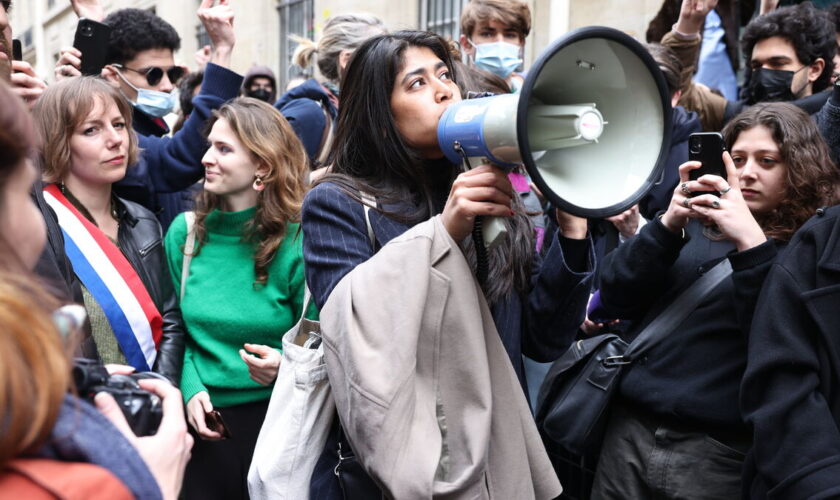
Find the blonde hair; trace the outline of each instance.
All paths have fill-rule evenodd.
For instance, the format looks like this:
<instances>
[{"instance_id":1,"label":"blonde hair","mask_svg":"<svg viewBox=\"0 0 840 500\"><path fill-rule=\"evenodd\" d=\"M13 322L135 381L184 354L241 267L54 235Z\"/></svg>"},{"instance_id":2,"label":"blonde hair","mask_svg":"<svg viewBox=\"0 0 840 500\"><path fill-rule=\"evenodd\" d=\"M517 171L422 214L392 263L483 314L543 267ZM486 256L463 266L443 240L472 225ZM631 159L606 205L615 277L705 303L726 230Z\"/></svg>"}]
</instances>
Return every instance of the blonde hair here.
<instances>
[{"instance_id":1,"label":"blonde hair","mask_svg":"<svg viewBox=\"0 0 840 500\"><path fill-rule=\"evenodd\" d=\"M49 309L54 303L52 299L34 285L32 277L0 270L0 469L9 459L36 451L47 439L58 417L62 401L70 386L70 368L69 359L62 344L62 338L51 321Z\"/></svg>"},{"instance_id":2,"label":"blonde hair","mask_svg":"<svg viewBox=\"0 0 840 500\"><path fill-rule=\"evenodd\" d=\"M377 35L387 33L384 23L378 17L368 14L344 14L330 17L326 22L322 36L317 44L311 40L293 35L289 38L299 44L293 54L292 59L295 64L303 68L310 66L316 55L318 67L322 75L330 81L337 84L340 80L339 56L343 50L355 51L365 40Z\"/></svg>"},{"instance_id":3,"label":"blonde hair","mask_svg":"<svg viewBox=\"0 0 840 500\"><path fill-rule=\"evenodd\" d=\"M86 119L98 100L105 101L111 99L117 106L124 120L129 137L129 144L126 164L130 166L136 164L138 151L136 136L132 129L132 112L131 105L119 91L100 78L90 76L66 79L50 86L39 99L34 109L35 124L42 142L42 149L39 157L42 174L45 182L61 182L71 167L70 140L75 131Z\"/></svg>"},{"instance_id":4,"label":"blonde hair","mask_svg":"<svg viewBox=\"0 0 840 500\"><path fill-rule=\"evenodd\" d=\"M305 149L287 120L271 105L253 98L242 97L229 102L214 112L206 127L209 131L218 119L224 119L242 144L252 155L255 165L268 167L268 172L262 179L265 188L258 193L256 214L249 231L249 238L259 241L254 256L255 283L264 284L267 280L267 270L286 233L288 222L299 222L301 208L306 189L306 177L308 170L308 162ZM206 241L205 219L213 211L221 206L221 197L205 191L199 197L196 209L196 239L200 244Z\"/></svg>"}]
</instances>

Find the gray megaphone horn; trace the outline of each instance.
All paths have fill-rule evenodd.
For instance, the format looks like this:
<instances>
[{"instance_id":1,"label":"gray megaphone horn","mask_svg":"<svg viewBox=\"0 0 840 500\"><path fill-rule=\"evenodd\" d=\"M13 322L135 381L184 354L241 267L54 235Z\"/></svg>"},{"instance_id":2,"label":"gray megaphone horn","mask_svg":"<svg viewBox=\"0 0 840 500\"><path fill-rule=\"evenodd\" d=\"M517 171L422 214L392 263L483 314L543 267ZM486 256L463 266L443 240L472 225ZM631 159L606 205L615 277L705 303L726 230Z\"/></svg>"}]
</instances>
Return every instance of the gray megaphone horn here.
<instances>
[{"instance_id":1,"label":"gray megaphone horn","mask_svg":"<svg viewBox=\"0 0 840 500\"><path fill-rule=\"evenodd\" d=\"M468 166L489 163L509 169L523 163L532 180L546 198L559 208L579 217L602 218L621 213L640 201L659 179L669 152L672 117L669 91L658 65L643 46L622 32L607 27L586 27L571 32L552 43L540 56L528 73L520 93L465 100L450 106L442 116L438 126L438 142L446 157L454 163L466 162ZM483 223L485 245L492 246L504 233L504 226L499 219L492 218Z\"/></svg>"}]
</instances>

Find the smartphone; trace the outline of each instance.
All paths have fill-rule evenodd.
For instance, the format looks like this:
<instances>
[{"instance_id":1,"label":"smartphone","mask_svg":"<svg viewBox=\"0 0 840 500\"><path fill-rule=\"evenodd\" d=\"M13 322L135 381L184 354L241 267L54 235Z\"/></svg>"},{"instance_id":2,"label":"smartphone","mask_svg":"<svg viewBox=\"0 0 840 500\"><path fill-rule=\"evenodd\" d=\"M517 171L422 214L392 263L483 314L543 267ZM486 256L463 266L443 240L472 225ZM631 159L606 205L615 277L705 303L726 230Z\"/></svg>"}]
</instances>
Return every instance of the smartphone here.
<instances>
[{"instance_id":1,"label":"smartphone","mask_svg":"<svg viewBox=\"0 0 840 500\"><path fill-rule=\"evenodd\" d=\"M205 423L209 430L219 433L222 437L222 439L227 439L231 438L231 434L222 417L220 412L217 410L213 410L209 412L205 412Z\"/></svg>"},{"instance_id":2,"label":"smartphone","mask_svg":"<svg viewBox=\"0 0 840 500\"><path fill-rule=\"evenodd\" d=\"M107 50L111 29L108 25L84 18L81 18L78 23L75 35L73 46L82 53L80 70L83 75L99 75L103 67L107 62Z\"/></svg>"},{"instance_id":3,"label":"smartphone","mask_svg":"<svg viewBox=\"0 0 840 500\"><path fill-rule=\"evenodd\" d=\"M688 139L689 161L701 161L701 167L690 171L689 176L690 180L695 180L704 175L708 174L717 175L725 179L727 178L726 168L723 162L722 155L726 148L722 135L717 132L704 132L691 134ZM693 192L690 196L697 196L708 192Z\"/></svg>"},{"instance_id":4,"label":"smartphone","mask_svg":"<svg viewBox=\"0 0 840 500\"><path fill-rule=\"evenodd\" d=\"M13 39L13 60L17 61L21 61L22 59L22 45L20 40L18 39Z\"/></svg>"}]
</instances>

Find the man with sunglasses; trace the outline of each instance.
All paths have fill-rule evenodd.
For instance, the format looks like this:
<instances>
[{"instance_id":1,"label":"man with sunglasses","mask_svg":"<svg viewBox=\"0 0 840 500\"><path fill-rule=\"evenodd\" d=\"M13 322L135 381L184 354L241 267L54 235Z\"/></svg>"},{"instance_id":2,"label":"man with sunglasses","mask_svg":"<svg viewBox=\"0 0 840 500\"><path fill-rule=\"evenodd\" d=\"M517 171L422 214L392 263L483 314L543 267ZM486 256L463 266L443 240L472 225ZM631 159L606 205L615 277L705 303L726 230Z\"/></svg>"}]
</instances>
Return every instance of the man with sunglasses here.
<instances>
[{"instance_id":1,"label":"man with sunglasses","mask_svg":"<svg viewBox=\"0 0 840 500\"><path fill-rule=\"evenodd\" d=\"M129 168L126 177L116 185L117 194L141 204L155 212L165 231L176 215L192 208L192 186L205 175L201 160L206 150L206 140L203 134L204 124L214 110L238 95L242 82L242 76L228 69L235 38L233 27L233 12L227 0L202 0L198 10L198 16L211 40L212 50L200 93L193 100L194 110L182 128L171 137L163 117L172 111L177 100L173 92L187 68L175 64L174 54L180 47L180 37L171 25L150 11L142 9L120 9L104 18L99 0L70 0L77 15L102 22L112 27L108 47L108 62L102 71L102 77L121 91L133 106L133 129L137 132L142 153L138 164ZM80 55L77 49L66 49L57 63L56 77L79 75Z\"/></svg>"}]
</instances>

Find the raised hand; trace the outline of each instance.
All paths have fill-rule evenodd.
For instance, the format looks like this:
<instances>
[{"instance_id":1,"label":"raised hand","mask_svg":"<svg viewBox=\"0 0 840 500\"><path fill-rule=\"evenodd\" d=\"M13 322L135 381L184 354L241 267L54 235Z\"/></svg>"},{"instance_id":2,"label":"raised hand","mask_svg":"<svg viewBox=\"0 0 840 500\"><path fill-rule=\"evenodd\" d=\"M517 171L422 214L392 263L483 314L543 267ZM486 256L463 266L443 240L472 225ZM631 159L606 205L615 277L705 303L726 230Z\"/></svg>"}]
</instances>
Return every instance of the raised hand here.
<instances>
[{"instance_id":1,"label":"raised hand","mask_svg":"<svg viewBox=\"0 0 840 500\"><path fill-rule=\"evenodd\" d=\"M99 0L70 0L70 3L74 11L79 18L85 18L99 22L101 22L105 17L104 10Z\"/></svg>"},{"instance_id":2,"label":"raised hand","mask_svg":"<svg viewBox=\"0 0 840 500\"><path fill-rule=\"evenodd\" d=\"M688 35L692 35L701 33L705 23L705 19L709 12L717 6L718 0L683 0L682 3L679 17L675 27L678 32Z\"/></svg>"},{"instance_id":3,"label":"raised hand","mask_svg":"<svg viewBox=\"0 0 840 500\"><path fill-rule=\"evenodd\" d=\"M54 74L57 82L67 78L81 76L81 62L82 54L76 47L63 47L60 52L60 56L54 68Z\"/></svg>"},{"instance_id":4,"label":"raised hand","mask_svg":"<svg viewBox=\"0 0 840 500\"><path fill-rule=\"evenodd\" d=\"M235 44L235 35L233 27L234 13L227 0L219 0L218 5L214 5L216 0L202 0L197 13L211 41L212 51L210 62L227 68L230 63L231 52Z\"/></svg>"}]
</instances>

